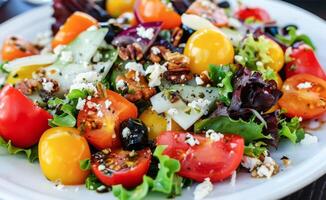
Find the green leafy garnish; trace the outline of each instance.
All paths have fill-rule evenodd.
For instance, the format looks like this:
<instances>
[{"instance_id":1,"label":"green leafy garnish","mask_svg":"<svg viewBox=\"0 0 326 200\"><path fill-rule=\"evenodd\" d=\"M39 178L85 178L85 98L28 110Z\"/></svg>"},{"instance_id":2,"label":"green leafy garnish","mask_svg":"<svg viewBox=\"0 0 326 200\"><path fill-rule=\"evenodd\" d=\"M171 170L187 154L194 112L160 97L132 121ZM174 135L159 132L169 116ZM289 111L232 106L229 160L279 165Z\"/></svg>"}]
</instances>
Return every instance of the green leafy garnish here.
<instances>
[{"instance_id":1,"label":"green leafy garnish","mask_svg":"<svg viewBox=\"0 0 326 200\"><path fill-rule=\"evenodd\" d=\"M224 116L219 117L206 119L196 122L194 128L195 132L198 133L202 131L206 131L211 129L217 132L226 133L232 133L240 135L245 139L246 144L248 144L252 142L253 141L261 139L268 139L271 137L267 136L266 136L262 133L264 125L262 124L258 124L255 122L251 121L247 122L240 119L238 120L234 120L228 117Z\"/></svg>"},{"instance_id":2,"label":"green leafy garnish","mask_svg":"<svg viewBox=\"0 0 326 200\"><path fill-rule=\"evenodd\" d=\"M88 190L98 190L96 189L103 185L97 178L94 174L90 174L87 178L85 182L85 185Z\"/></svg>"},{"instance_id":3,"label":"green leafy garnish","mask_svg":"<svg viewBox=\"0 0 326 200\"><path fill-rule=\"evenodd\" d=\"M27 158L31 163L38 159L38 150L37 145L33 146L33 147L28 149L24 149L16 147L11 144L11 141L6 142L3 138L0 137L0 146L7 149L8 153L13 155L21 153L25 154Z\"/></svg>"},{"instance_id":4,"label":"green leafy garnish","mask_svg":"<svg viewBox=\"0 0 326 200\"><path fill-rule=\"evenodd\" d=\"M4 65L8 62L2 62L4 63L0 63L0 73L3 73L8 74L9 73L4 67Z\"/></svg>"},{"instance_id":5,"label":"green leafy garnish","mask_svg":"<svg viewBox=\"0 0 326 200\"><path fill-rule=\"evenodd\" d=\"M90 159L86 159L84 160L80 160L80 169L84 170L85 171L92 169L91 168L91 164Z\"/></svg>"},{"instance_id":6,"label":"green leafy garnish","mask_svg":"<svg viewBox=\"0 0 326 200\"><path fill-rule=\"evenodd\" d=\"M213 81L214 85L220 88L220 93L221 95L220 100L223 102L227 105L231 104L230 103L230 98L229 94L233 92L232 79L234 73L233 72L230 66L222 66L210 65L209 68L209 76L212 81Z\"/></svg>"},{"instance_id":7,"label":"green leafy garnish","mask_svg":"<svg viewBox=\"0 0 326 200\"><path fill-rule=\"evenodd\" d=\"M294 43L299 42L303 42L308 45L314 49L316 49L316 48L311 39L307 35L303 34L299 34L297 33L297 29L294 27L289 27L287 28L288 34L288 36L276 35L276 38L280 40L283 43L289 46L292 46Z\"/></svg>"},{"instance_id":8,"label":"green leafy garnish","mask_svg":"<svg viewBox=\"0 0 326 200\"><path fill-rule=\"evenodd\" d=\"M263 142L260 141L255 143L250 143L250 144L245 146L244 153L246 156L259 158L260 156L265 155L266 155L268 151L267 146L267 144Z\"/></svg>"},{"instance_id":9,"label":"green leafy garnish","mask_svg":"<svg viewBox=\"0 0 326 200\"><path fill-rule=\"evenodd\" d=\"M288 122L284 120L283 119L281 123L281 128L279 131L279 135L287 138L293 143L295 144L300 142L303 138L304 140L305 133L304 129L300 127L300 120L298 117L294 117Z\"/></svg>"},{"instance_id":10,"label":"green leafy garnish","mask_svg":"<svg viewBox=\"0 0 326 200\"><path fill-rule=\"evenodd\" d=\"M152 191L159 192L171 197L181 194L182 188L182 183L183 179L176 174L180 169L180 163L176 160L169 157L163 154L164 149L165 151L166 146L157 146L155 151L154 156L158 158L160 167L155 179L153 179L148 176L143 176L143 183L135 188L131 190L127 190L121 185L113 186L113 194L120 200L140 200L145 198L151 190Z\"/></svg>"}]
</instances>

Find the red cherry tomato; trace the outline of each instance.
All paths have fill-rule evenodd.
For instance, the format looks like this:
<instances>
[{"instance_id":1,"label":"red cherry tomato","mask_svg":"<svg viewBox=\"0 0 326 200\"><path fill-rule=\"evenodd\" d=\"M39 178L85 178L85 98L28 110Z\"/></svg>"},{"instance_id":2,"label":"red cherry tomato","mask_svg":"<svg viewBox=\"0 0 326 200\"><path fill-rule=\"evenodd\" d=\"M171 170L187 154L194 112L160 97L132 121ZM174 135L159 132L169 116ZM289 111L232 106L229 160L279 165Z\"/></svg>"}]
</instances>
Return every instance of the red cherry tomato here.
<instances>
[{"instance_id":1,"label":"red cherry tomato","mask_svg":"<svg viewBox=\"0 0 326 200\"><path fill-rule=\"evenodd\" d=\"M293 76L289 78L284 82L282 90L283 94L282 98L279 100L279 104L286 112L287 116L292 117L301 117L304 119L311 119L319 116L326 112L326 81L324 80L309 74L299 74Z\"/></svg>"},{"instance_id":2,"label":"red cherry tomato","mask_svg":"<svg viewBox=\"0 0 326 200\"><path fill-rule=\"evenodd\" d=\"M77 125L80 130L84 132L84 136L88 141L91 144L98 149L112 148L116 148L120 146L119 135L118 136L120 123L130 118L137 118L138 112L137 107L119 94L109 90L107 90L107 97L99 98L94 98L86 102L84 109L79 112L77 119Z\"/></svg>"},{"instance_id":3,"label":"red cherry tomato","mask_svg":"<svg viewBox=\"0 0 326 200\"><path fill-rule=\"evenodd\" d=\"M287 64L286 63L285 70L287 79L288 78L297 74L307 73L316 76L325 80L326 80L326 76L325 73L314 52L313 49L306 45L302 45L297 48L292 49L290 56L293 60Z\"/></svg>"},{"instance_id":4,"label":"red cherry tomato","mask_svg":"<svg viewBox=\"0 0 326 200\"><path fill-rule=\"evenodd\" d=\"M148 148L143 150L134 152L121 150L117 150L111 151L106 149L102 151L98 152L92 156L91 163L93 172L100 181L107 186L111 186L121 184L127 188L132 188L142 183L143 177L147 172L149 168L151 159L151 152Z\"/></svg>"},{"instance_id":5,"label":"red cherry tomato","mask_svg":"<svg viewBox=\"0 0 326 200\"><path fill-rule=\"evenodd\" d=\"M163 153L169 156L180 161L181 165L181 169L179 173L181 176L192 179L201 183L205 178L209 178L213 182L217 182L229 177L239 167L244 151L244 139L237 135L231 135L233 134L226 135L218 141L213 141L208 138L198 135L192 135L199 141L199 145L190 146L190 145L186 143L186 138L189 133L179 132L163 132L157 139L157 145L167 145L167 149Z\"/></svg>"},{"instance_id":6,"label":"red cherry tomato","mask_svg":"<svg viewBox=\"0 0 326 200\"><path fill-rule=\"evenodd\" d=\"M256 7L257 8L250 8L246 7L239 10L235 13L235 17L242 21L244 21L247 19L252 18L257 21L263 22L264 23L268 23L272 21L272 19L268 12L264 9Z\"/></svg>"},{"instance_id":7,"label":"red cherry tomato","mask_svg":"<svg viewBox=\"0 0 326 200\"><path fill-rule=\"evenodd\" d=\"M160 0L136 0L134 10L136 18L142 23L151 22L159 22L159 21L163 22L163 29L172 29L181 25L181 19L180 15L176 12L175 13L174 9L169 7Z\"/></svg>"},{"instance_id":8,"label":"red cherry tomato","mask_svg":"<svg viewBox=\"0 0 326 200\"><path fill-rule=\"evenodd\" d=\"M15 37L10 37L4 41L1 52L3 61L10 61L15 59L29 56L34 55L39 53L39 51L30 43L22 39Z\"/></svg>"},{"instance_id":9,"label":"red cherry tomato","mask_svg":"<svg viewBox=\"0 0 326 200\"><path fill-rule=\"evenodd\" d=\"M41 108L36 105L19 91L11 86L7 85L0 91L0 136L7 140L7 141L11 140L12 144L17 147L24 148L28 148L36 144L39 140L42 134L49 128L48 124L48 120L52 118L52 117L48 112Z\"/></svg>"}]
</instances>

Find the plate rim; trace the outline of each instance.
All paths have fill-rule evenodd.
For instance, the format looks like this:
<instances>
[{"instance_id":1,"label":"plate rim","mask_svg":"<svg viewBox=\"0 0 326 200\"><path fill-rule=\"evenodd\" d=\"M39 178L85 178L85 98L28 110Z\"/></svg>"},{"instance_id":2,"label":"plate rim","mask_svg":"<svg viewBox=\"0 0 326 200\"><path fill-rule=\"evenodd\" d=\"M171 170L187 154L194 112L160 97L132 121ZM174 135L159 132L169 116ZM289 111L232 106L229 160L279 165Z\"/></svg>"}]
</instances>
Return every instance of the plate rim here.
<instances>
[{"instance_id":1,"label":"plate rim","mask_svg":"<svg viewBox=\"0 0 326 200\"><path fill-rule=\"evenodd\" d=\"M274 179L278 179L294 180L292 181L288 181L280 187L275 188L275 186L273 190L263 190L265 194L259 194L251 199L278 199L286 196L302 188L311 183L325 174L326 174L326 159L323 159L323 157L326 153L326 148L325 148L310 159L308 163L301 163L300 170L306 172L297 177L299 171L292 171L283 174L279 177L275 177ZM46 199L57 200L62 198L53 197L37 191L27 189L21 186L18 186L12 182L6 180L0 177L0 188L1 198L16 199L35 199L36 196L38 200L39 199ZM24 18L28 17L29 19L28 23L32 23L40 19L45 13L52 12L52 8L48 5L44 5L33 9L23 13L8 20L0 24L0 28L8 28L14 23L21 23ZM274 2L297 10L322 23L326 26L326 22L320 17L304 9L290 3L277 0L264 0L267 1ZM243 196L244 194L253 193L267 187L271 188L272 184L267 180L257 186L236 192L238 196ZM234 193L230 193L217 198L228 199L234 199ZM209 196L205 199L210 200L214 200L216 197L209 197ZM14 192L13 187L19 188L19 190ZM22 191L26 192L24 194L18 191ZM26 193L30 194L32 195L27 195Z\"/></svg>"}]
</instances>

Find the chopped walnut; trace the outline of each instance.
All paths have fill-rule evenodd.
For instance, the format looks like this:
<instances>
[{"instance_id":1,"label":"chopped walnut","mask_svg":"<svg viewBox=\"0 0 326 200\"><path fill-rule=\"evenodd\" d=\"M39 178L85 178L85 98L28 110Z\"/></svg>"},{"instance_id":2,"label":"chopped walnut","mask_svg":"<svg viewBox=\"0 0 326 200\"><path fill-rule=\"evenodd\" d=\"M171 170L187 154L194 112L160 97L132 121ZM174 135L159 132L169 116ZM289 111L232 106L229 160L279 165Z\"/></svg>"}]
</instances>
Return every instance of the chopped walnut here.
<instances>
[{"instance_id":1,"label":"chopped walnut","mask_svg":"<svg viewBox=\"0 0 326 200\"><path fill-rule=\"evenodd\" d=\"M160 63L160 62L165 60L165 58L164 58L166 53L170 52L170 50L163 46L153 46L150 50L150 52L148 58L148 59L154 63Z\"/></svg>"},{"instance_id":2,"label":"chopped walnut","mask_svg":"<svg viewBox=\"0 0 326 200\"><path fill-rule=\"evenodd\" d=\"M171 41L174 46L178 46L180 42L183 35L183 29L179 27L176 27L176 28L172 30L172 36L171 40L173 41Z\"/></svg>"},{"instance_id":3,"label":"chopped walnut","mask_svg":"<svg viewBox=\"0 0 326 200\"><path fill-rule=\"evenodd\" d=\"M142 48L138 43L134 43L130 44L126 45L128 46L122 47L123 46L118 47L118 53L120 58L125 61L128 60L134 60L138 61L142 59L144 55Z\"/></svg>"},{"instance_id":4,"label":"chopped walnut","mask_svg":"<svg viewBox=\"0 0 326 200\"><path fill-rule=\"evenodd\" d=\"M151 97L156 94L156 89L154 88L149 87L144 76L140 75L139 76L139 81L136 81L134 78L136 74L134 71L130 71L123 76L119 76L116 78L116 82L123 80L126 84L128 88L128 93L124 95L129 101L134 102L135 102L142 99L147 100Z\"/></svg>"},{"instance_id":5,"label":"chopped walnut","mask_svg":"<svg viewBox=\"0 0 326 200\"><path fill-rule=\"evenodd\" d=\"M168 69L170 70L182 67L187 67L189 65L190 61L190 59L186 56L178 52L172 52L174 53L168 52L164 54L165 61L166 60L168 63Z\"/></svg>"},{"instance_id":6,"label":"chopped walnut","mask_svg":"<svg viewBox=\"0 0 326 200\"><path fill-rule=\"evenodd\" d=\"M167 67L168 71L164 73L164 77L168 80L175 84L181 84L186 82L192 79L194 77L193 76L188 66L190 62L189 58L186 56L177 52L171 53L172 52L167 52L164 57L167 62Z\"/></svg>"}]
</instances>

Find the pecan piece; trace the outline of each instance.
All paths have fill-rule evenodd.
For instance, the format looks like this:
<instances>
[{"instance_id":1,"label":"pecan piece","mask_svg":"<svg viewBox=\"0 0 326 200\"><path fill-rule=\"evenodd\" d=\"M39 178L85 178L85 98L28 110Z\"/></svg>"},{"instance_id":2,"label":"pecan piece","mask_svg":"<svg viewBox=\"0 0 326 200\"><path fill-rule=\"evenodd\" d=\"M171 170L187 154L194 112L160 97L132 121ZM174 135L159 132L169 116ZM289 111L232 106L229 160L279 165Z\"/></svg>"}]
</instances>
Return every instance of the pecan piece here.
<instances>
[{"instance_id":1,"label":"pecan piece","mask_svg":"<svg viewBox=\"0 0 326 200\"><path fill-rule=\"evenodd\" d=\"M35 91L41 88L41 84L38 80L32 79L25 79L21 82L16 84L15 88L22 92L25 95L30 95Z\"/></svg>"},{"instance_id":2,"label":"pecan piece","mask_svg":"<svg viewBox=\"0 0 326 200\"><path fill-rule=\"evenodd\" d=\"M183 35L183 29L179 27L177 27L173 29L172 32L172 36L171 41L172 43L175 47L179 45L182 37Z\"/></svg>"},{"instance_id":3,"label":"pecan piece","mask_svg":"<svg viewBox=\"0 0 326 200\"><path fill-rule=\"evenodd\" d=\"M123 96L132 102L135 102L142 99L147 100L151 97L156 94L156 89L154 88L149 87L144 76L138 74L138 75L133 71L129 71L128 73L123 76L119 76L116 78L116 82L120 81L121 79L127 85L128 89L128 93Z\"/></svg>"},{"instance_id":4,"label":"pecan piece","mask_svg":"<svg viewBox=\"0 0 326 200\"><path fill-rule=\"evenodd\" d=\"M181 84L186 82L192 79L194 77L193 76L188 67L189 63L190 63L190 59L186 56L177 52L171 53L172 52L168 52L165 54L165 58L167 62L167 67L168 71L164 73L164 77L168 80L175 84Z\"/></svg>"},{"instance_id":5,"label":"pecan piece","mask_svg":"<svg viewBox=\"0 0 326 200\"><path fill-rule=\"evenodd\" d=\"M159 63L163 60L165 60L164 55L165 57L166 53L170 52L170 50L163 46L153 46L150 50L150 52L148 58L148 59L154 63Z\"/></svg>"},{"instance_id":6,"label":"pecan piece","mask_svg":"<svg viewBox=\"0 0 326 200\"><path fill-rule=\"evenodd\" d=\"M118 53L120 58L125 61L128 60L134 60L138 61L142 59L144 55L143 51L141 47L138 43L131 43L133 44L128 44L128 45L124 47L122 46L118 47Z\"/></svg>"}]
</instances>

